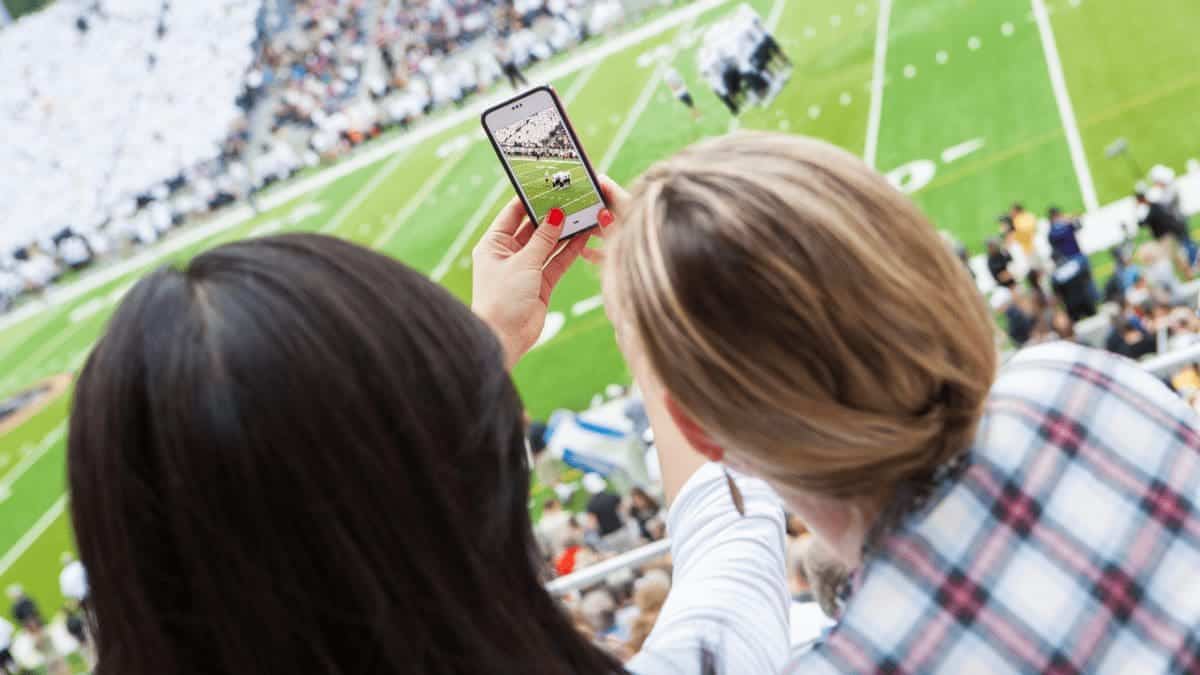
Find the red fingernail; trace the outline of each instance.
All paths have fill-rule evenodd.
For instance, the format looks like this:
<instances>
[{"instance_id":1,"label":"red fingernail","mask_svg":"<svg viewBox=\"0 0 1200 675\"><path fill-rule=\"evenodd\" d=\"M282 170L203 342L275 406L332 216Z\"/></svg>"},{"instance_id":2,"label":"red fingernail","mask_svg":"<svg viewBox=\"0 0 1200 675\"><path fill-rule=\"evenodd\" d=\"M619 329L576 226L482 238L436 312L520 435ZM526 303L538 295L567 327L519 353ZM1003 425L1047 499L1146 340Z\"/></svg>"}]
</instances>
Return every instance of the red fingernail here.
<instances>
[{"instance_id":1,"label":"red fingernail","mask_svg":"<svg viewBox=\"0 0 1200 675\"><path fill-rule=\"evenodd\" d=\"M561 208L555 207L548 212L547 219L549 224L556 227L561 225L565 218L565 214Z\"/></svg>"},{"instance_id":2,"label":"red fingernail","mask_svg":"<svg viewBox=\"0 0 1200 675\"><path fill-rule=\"evenodd\" d=\"M612 224L614 217L610 210L606 208L602 208L598 213L597 218L599 223L602 227L606 227Z\"/></svg>"}]
</instances>

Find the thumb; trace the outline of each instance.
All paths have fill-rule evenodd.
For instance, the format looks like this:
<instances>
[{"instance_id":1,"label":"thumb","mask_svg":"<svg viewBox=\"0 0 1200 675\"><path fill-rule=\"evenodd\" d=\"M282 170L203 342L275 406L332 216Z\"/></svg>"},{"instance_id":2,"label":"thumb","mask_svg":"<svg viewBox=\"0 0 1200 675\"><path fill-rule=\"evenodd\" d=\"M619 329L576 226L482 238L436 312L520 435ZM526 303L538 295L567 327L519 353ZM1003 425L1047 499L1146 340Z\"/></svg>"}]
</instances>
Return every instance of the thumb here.
<instances>
[{"instance_id":1,"label":"thumb","mask_svg":"<svg viewBox=\"0 0 1200 675\"><path fill-rule=\"evenodd\" d=\"M550 210L545 220L535 231L526 245L521 250L519 255L525 258L527 263L541 267L553 252L559 242L562 233L565 216L561 208L555 207Z\"/></svg>"}]
</instances>

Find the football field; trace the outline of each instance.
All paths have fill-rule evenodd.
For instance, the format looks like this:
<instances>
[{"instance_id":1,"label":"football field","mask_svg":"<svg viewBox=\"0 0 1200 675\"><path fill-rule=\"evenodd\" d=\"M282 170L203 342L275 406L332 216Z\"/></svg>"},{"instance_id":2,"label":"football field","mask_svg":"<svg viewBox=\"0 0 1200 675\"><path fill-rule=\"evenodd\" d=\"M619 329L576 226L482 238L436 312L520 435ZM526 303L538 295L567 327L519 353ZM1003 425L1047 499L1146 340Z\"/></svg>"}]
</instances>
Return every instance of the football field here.
<instances>
[{"instance_id":1,"label":"football field","mask_svg":"<svg viewBox=\"0 0 1200 675\"><path fill-rule=\"evenodd\" d=\"M549 160L515 159L510 162L524 192L528 197L535 212L540 215L556 207L561 208L567 216L594 205L597 201L582 163L578 161L566 160ZM558 172L569 172L571 183L563 188L552 187L551 177Z\"/></svg>"},{"instance_id":2,"label":"football field","mask_svg":"<svg viewBox=\"0 0 1200 675\"><path fill-rule=\"evenodd\" d=\"M1051 203L1070 211L1089 210L1127 196L1134 182L1125 161L1105 159L1105 146L1122 136L1144 167L1161 162L1181 171L1189 158L1200 157L1200 40L1200 4L1193 0L1164 0L1146 5L1118 0L752 0L794 63L790 82L767 108L749 108L736 122L698 77L695 54L705 29L737 4L709 0L681 5L528 73L533 83L551 78L596 169L626 184L657 160L697 140L740 128L776 130L821 137L861 155L908 190L940 228L954 232L976 253L996 229L995 216L1017 199L1039 213ZM339 164L261 196L264 212L241 219L242 206L178 233L131 261L89 272L32 309L0 320L0 400L53 375L77 370L124 292L148 269L181 261L219 243L277 232L323 232L375 247L415 267L468 301L471 247L513 191L477 121L483 100L460 112L449 112L406 135L383 138ZM60 553L71 549L64 484L66 395L0 438L0 588L20 581L50 610L60 603L57 581ZM581 409L608 384L629 379L600 304L598 272L582 262L567 274L553 298L547 332L513 374L529 410L537 418L557 408ZM703 118L695 123L661 81L670 64L686 78Z\"/></svg>"}]
</instances>

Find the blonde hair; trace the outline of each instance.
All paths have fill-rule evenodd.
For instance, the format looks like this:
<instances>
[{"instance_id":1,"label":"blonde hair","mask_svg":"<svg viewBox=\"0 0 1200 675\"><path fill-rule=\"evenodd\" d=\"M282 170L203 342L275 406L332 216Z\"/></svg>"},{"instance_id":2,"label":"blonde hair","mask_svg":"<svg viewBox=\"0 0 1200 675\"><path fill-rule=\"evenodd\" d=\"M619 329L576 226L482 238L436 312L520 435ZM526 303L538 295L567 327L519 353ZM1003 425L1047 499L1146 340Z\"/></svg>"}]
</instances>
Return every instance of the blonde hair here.
<instances>
[{"instance_id":1,"label":"blonde hair","mask_svg":"<svg viewBox=\"0 0 1200 675\"><path fill-rule=\"evenodd\" d=\"M607 270L620 305L614 312L632 327L652 367L676 402L734 457L760 475L790 487L833 496L883 496L903 481L924 477L969 446L997 367L991 318L962 263L949 253L935 229L910 201L856 157L824 142L782 134L742 133L698 144L651 168L635 185Z\"/></svg>"}]
</instances>

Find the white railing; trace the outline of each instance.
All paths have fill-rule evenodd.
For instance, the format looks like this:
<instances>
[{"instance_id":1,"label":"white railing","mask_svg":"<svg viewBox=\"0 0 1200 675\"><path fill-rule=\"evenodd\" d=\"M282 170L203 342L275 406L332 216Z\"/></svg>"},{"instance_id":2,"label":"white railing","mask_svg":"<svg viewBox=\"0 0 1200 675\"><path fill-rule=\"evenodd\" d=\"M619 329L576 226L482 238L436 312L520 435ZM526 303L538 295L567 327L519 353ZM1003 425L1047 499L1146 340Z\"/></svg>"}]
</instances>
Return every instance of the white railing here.
<instances>
[{"instance_id":1,"label":"white railing","mask_svg":"<svg viewBox=\"0 0 1200 675\"><path fill-rule=\"evenodd\" d=\"M558 595L587 588L607 579L613 573L633 568L670 553L670 539L664 539L638 548L587 567L579 571L553 580L546 585L547 590L553 594ZM1148 372L1158 377L1164 377L1178 368L1200 361L1200 343L1166 354L1147 359L1139 364Z\"/></svg>"}]
</instances>

